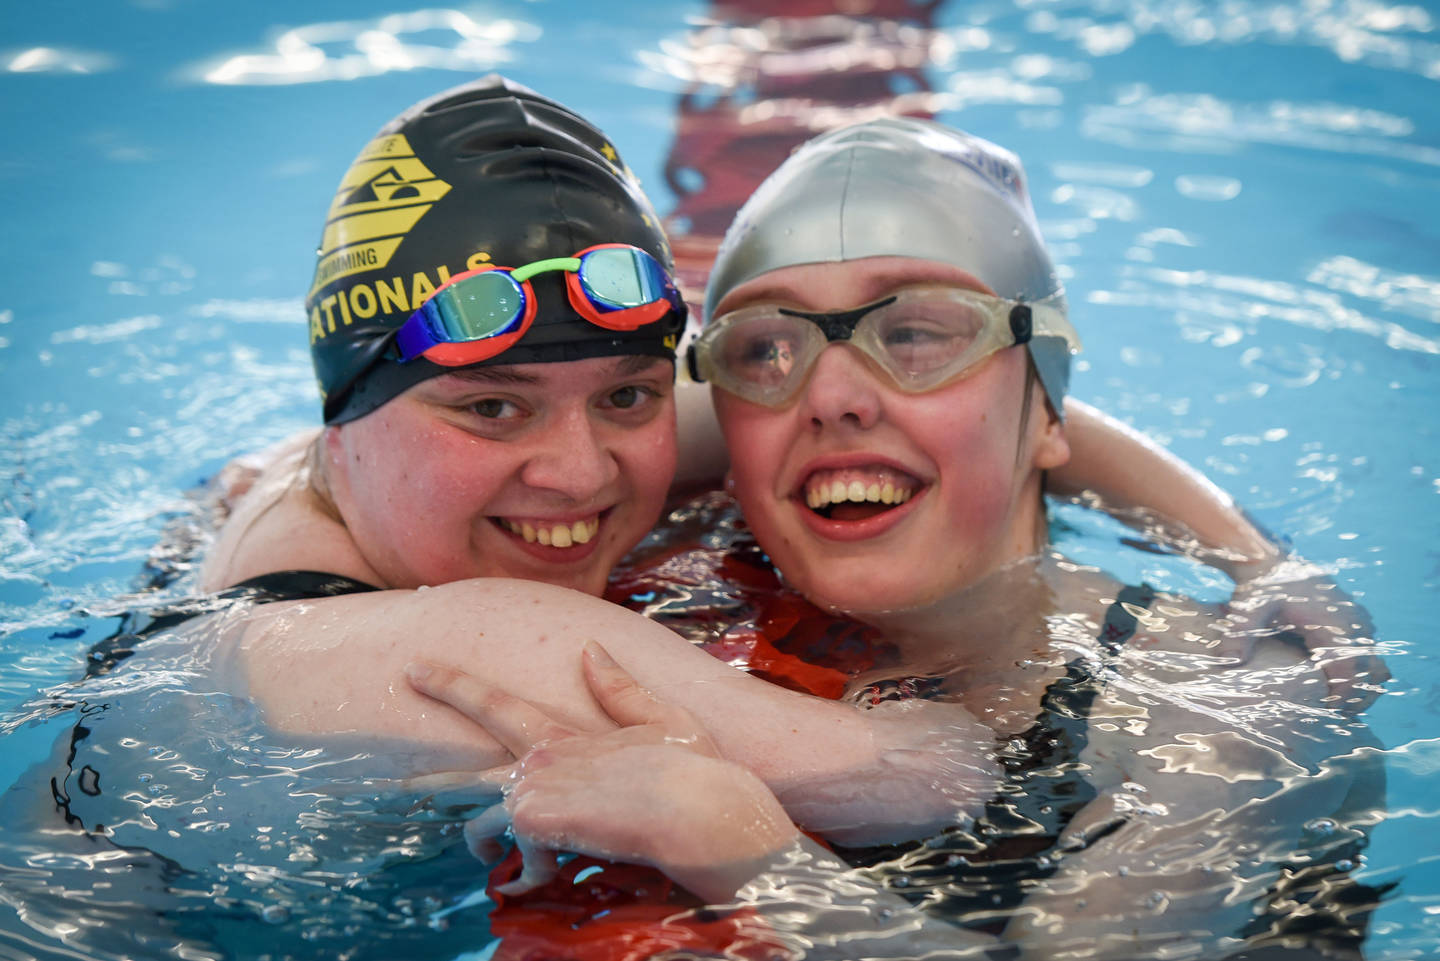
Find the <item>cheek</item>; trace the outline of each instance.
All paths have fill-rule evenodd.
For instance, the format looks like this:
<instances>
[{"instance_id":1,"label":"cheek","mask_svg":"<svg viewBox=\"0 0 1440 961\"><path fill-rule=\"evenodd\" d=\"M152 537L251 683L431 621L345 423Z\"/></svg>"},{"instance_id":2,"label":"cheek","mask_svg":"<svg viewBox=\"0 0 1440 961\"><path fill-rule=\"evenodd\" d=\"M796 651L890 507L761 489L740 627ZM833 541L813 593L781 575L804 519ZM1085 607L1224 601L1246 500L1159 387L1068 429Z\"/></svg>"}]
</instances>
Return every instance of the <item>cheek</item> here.
<instances>
[{"instance_id":1,"label":"cheek","mask_svg":"<svg viewBox=\"0 0 1440 961\"><path fill-rule=\"evenodd\" d=\"M375 447L361 453L357 466L367 467L375 490L392 516L408 518L406 525L417 523L417 516L408 507L433 520L437 526L462 528L456 521L479 510L502 489L507 471L513 470L491 445L428 426L410 427L390 431L383 439L383 449Z\"/></svg>"},{"instance_id":2,"label":"cheek","mask_svg":"<svg viewBox=\"0 0 1440 961\"><path fill-rule=\"evenodd\" d=\"M984 536L1004 527L1008 517L1016 479L1016 460L1019 423L1013 416L951 410L950 416L933 418L924 429L931 433L930 454L940 470L941 489L937 492L945 502L947 512L956 528L955 534Z\"/></svg>"},{"instance_id":3,"label":"cheek","mask_svg":"<svg viewBox=\"0 0 1440 961\"><path fill-rule=\"evenodd\" d=\"M614 519L625 526L618 529L622 540L639 541L657 521L674 478L678 452L677 438L672 420L661 418L659 422L640 430L626 431L612 449L621 467L622 482L628 502L621 505Z\"/></svg>"},{"instance_id":4,"label":"cheek","mask_svg":"<svg viewBox=\"0 0 1440 961\"><path fill-rule=\"evenodd\" d=\"M784 415L732 401L723 403L717 401L717 413L730 459L730 475L733 481L732 493L743 501L766 498L773 493L783 461L784 452L788 449L789 425Z\"/></svg>"}]
</instances>

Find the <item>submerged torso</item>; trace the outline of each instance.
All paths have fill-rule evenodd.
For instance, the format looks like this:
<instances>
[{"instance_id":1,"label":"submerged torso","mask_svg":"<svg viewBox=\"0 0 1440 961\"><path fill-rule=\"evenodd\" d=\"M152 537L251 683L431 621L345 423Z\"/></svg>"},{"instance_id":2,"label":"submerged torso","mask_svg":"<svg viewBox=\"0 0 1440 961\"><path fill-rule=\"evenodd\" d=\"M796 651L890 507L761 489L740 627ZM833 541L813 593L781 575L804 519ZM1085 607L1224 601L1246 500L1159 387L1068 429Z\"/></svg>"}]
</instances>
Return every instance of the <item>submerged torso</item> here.
<instances>
[{"instance_id":1,"label":"submerged torso","mask_svg":"<svg viewBox=\"0 0 1440 961\"><path fill-rule=\"evenodd\" d=\"M1332 717L1252 691L1231 691L1208 683L1169 639L1212 616L1196 604L1182 611L1175 598L1141 599L1119 587L1104 595L1098 576L1083 578L1083 610L1061 610L1041 620L1050 647L1013 671L1020 682L1008 683L1001 669L983 680L987 699L1020 690L1034 700L1006 715L1027 720L997 725L997 749L1007 771L983 819L922 845L849 853L879 882L953 922L992 933L1003 927L1018 902L1042 896L1061 865L1120 832L1164 827L1174 818L1157 810L1153 795L1167 781L1200 777L1222 787L1217 805L1232 810L1263 788L1208 758L1241 741L1260 745L1242 757L1249 767L1265 760L1265 727L1307 713L1315 726L1339 725ZM313 791L357 776L372 764L361 751L347 755L272 736L241 699L194 687L204 672L162 634L147 657L73 692L79 720L47 769L56 790L41 802L35 779L27 779L31 814L16 823L41 824L43 807L64 817L70 842L81 849L118 851L156 879L143 900L170 903L172 873L197 871L237 892L253 891L259 875L217 865L265 862L282 891L297 892L309 872L361 879L376 871L389 898L413 881L435 892L434 910L454 902L456 881L477 869L457 841L462 811L407 813ZM611 598L668 625L721 659L787 686L827 696L964 698L976 689L963 670L911 670L873 629L820 612L788 592L751 541L728 498L712 495L687 504L635 554L613 581ZM559 910L575 940L609 944L624 925L648 931L695 902L653 873L577 858L557 885L505 903L489 922L516 950L549 937ZM1313 865L1328 866L1305 897L1336 889L1333 865L1364 840L1340 815L1358 802L1340 793L1306 804L1335 825L1301 845ZM1218 842L1192 855L1228 872L1254 872L1266 850L1239 857ZM314 926L302 895L284 896L287 928ZM1257 673L1292 670L1295 660L1276 647L1251 665ZM730 929L704 925L704 944L724 943ZM447 878L420 866L443 849ZM82 867L64 883L85 887L100 878ZM311 852L295 862L284 848ZM1132 763L1149 752L1150 770Z\"/></svg>"}]
</instances>

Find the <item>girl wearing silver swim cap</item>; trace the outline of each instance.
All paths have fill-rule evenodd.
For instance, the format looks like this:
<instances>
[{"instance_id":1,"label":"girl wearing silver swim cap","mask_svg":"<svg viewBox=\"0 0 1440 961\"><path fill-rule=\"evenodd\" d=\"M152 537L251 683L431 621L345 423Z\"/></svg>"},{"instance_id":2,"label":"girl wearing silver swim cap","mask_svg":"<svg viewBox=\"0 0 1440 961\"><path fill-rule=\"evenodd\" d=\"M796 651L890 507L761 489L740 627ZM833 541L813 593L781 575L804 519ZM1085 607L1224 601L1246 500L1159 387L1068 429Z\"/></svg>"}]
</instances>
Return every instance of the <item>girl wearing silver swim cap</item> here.
<instances>
[{"instance_id":1,"label":"girl wearing silver swim cap","mask_svg":"<svg viewBox=\"0 0 1440 961\"><path fill-rule=\"evenodd\" d=\"M706 328L692 352L696 372L714 384L717 413L731 451L733 489L757 538L795 588L820 605L887 620L927 609L1013 561L1033 554L1043 539L1042 474L1068 462L1070 451L1061 421L1071 353L1080 344L1067 318L1062 288L1039 233L1018 158L987 141L928 122L888 117L842 129L807 142L769 178L740 211L722 246L706 297Z\"/></svg>"}]
</instances>

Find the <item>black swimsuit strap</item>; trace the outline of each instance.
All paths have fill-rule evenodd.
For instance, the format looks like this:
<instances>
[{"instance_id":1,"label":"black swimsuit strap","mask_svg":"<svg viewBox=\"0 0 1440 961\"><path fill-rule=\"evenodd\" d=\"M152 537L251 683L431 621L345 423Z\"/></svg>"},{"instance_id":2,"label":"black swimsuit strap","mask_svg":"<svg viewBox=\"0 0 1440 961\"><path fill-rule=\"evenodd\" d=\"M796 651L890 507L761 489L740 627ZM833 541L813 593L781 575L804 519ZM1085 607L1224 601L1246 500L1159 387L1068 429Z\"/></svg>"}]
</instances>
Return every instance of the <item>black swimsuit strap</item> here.
<instances>
[{"instance_id":1,"label":"black swimsuit strap","mask_svg":"<svg viewBox=\"0 0 1440 961\"><path fill-rule=\"evenodd\" d=\"M377 587L342 575L310 570L288 570L268 573L249 578L220 592L220 597L251 597L258 603L330 597L378 591Z\"/></svg>"},{"instance_id":2,"label":"black swimsuit strap","mask_svg":"<svg viewBox=\"0 0 1440 961\"><path fill-rule=\"evenodd\" d=\"M169 602L150 608L136 608L126 613L118 630L92 646L87 659L86 677L92 677L107 673L133 653L135 645L154 634L174 628L191 619L228 608L237 601L250 600L257 604L294 600L313 599L378 591L376 587L344 576L320 571L294 570L268 573L251 578L212 594Z\"/></svg>"},{"instance_id":3,"label":"black swimsuit strap","mask_svg":"<svg viewBox=\"0 0 1440 961\"><path fill-rule=\"evenodd\" d=\"M1079 756L1086 744L1092 704L1103 689L1103 661L1117 654L1139 627L1139 618L1154 600L1155 592L1146 585L1124 587L1108 609L1099 631L1100 657L1077 657L1066 664L1065 673L1046 687L1036 720L1027 730L1004 741L997 755L1005 773L995 795L969 831L952 830L919 845L839 851L853 866L875 868L881 877L905 877L908 885L897 893L924 901L928 909L972 930L997 933L1024 896L1026 882L1048 876L1057 869L1051 854L1069 821L1096 796ZM937 695L944 678L909 678L870 686L861 696L861 702Z\"/></svg>"}]
</instances>

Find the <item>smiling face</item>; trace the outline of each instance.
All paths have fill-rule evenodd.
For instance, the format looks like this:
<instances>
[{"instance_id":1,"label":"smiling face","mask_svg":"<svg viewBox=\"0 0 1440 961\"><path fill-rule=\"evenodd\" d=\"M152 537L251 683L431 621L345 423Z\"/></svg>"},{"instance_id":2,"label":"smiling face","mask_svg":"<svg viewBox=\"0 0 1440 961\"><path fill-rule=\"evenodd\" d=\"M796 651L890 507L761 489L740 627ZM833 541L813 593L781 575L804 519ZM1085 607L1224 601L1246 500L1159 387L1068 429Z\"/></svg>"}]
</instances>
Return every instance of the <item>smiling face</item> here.
<instances>
[{"instance_id":1,"label":"smiling face","mask_svg":"<svg viewBox=\"0 0 1440 961\"><path fill-rule=\"evenodd\" d=\"M800 395L784 408L763 407L715 389L715 404L731 455L733 490L756 537L789 581L813 602L861 615L924 608L971 584L1006 562L1035 552L1041 527L1040 471L1064 463L1070 454L1060 424L1046 406L1042 388L1027 377L1027 355L1022 348L1001 349L952 381L922 393L902 393L855 348L834 343L821 352ZM911 286L944 284L991 292L960 269L930 261L878 256L856 261L787 267L764 274L732 289L717 306L716 315L754 304L778 304L813 312L851 309ZM1029 418L1023 416L1025 391L1032 392Z\"/></svg>"},{"instance_id":2,"label":"smiling face","mask_svg":"<svg viewBox=\"0 0 1440 961\"><path fill-rule=\"evenodd\" d=\"M388 588L436 585L471 577L516 577L601 594L613 565L655 524L674 472L676 451L672 363L658 358L629 356L565 362L470 368L422 381L362 418L325 429L325 470L334 502L359 551Z\"/></svg>"}]
</instances>

